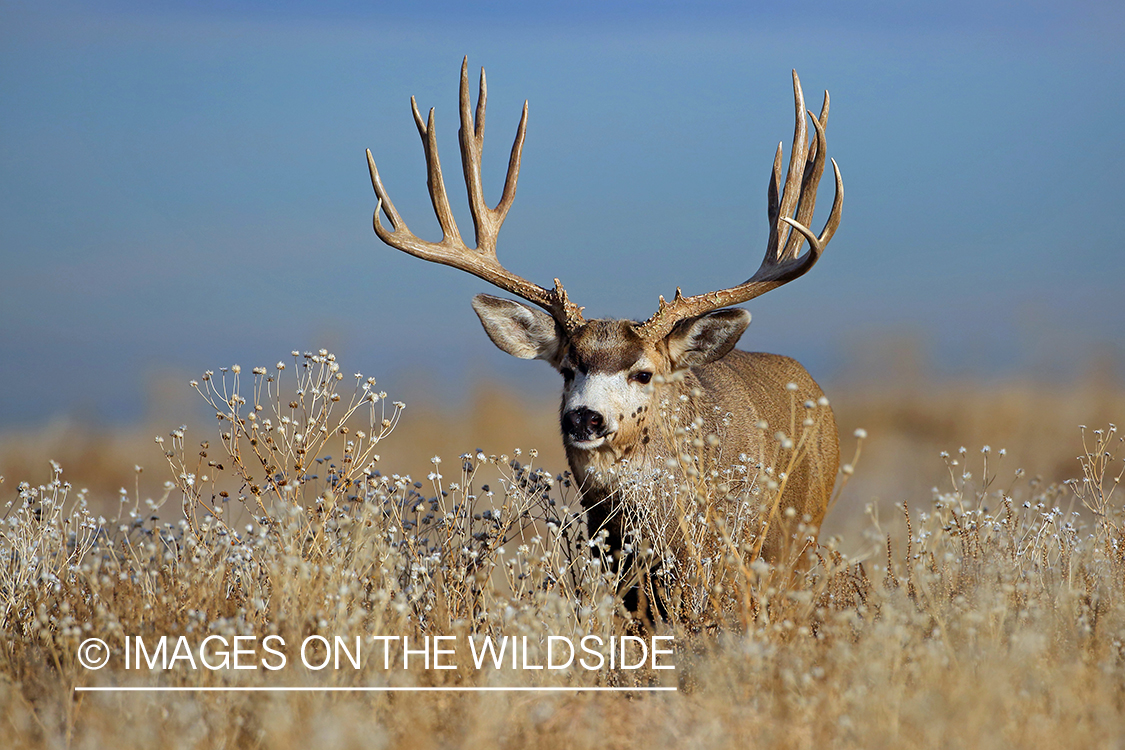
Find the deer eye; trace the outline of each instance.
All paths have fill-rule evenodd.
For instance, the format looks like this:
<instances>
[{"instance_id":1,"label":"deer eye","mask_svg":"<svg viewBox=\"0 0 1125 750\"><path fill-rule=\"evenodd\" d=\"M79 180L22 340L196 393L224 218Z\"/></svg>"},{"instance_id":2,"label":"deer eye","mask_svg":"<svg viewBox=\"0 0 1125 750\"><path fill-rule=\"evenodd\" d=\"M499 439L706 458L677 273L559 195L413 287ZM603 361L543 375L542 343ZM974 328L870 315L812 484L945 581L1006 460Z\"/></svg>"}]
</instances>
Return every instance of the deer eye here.
<instances>
[{"instance_id":1,"label":"deer eye","mask_svg":"<svg viewBox=\"0 0 1125 750\"><path fill-rule=\"evenodd\" d=\"M574 377L575 373L573 369L569 367L564 367L560 369L560 372L566 381L571 381Z\"/></svg>"},{"instance_id":2,"label":"deer eye","mask_svg":"<svg viewBox=\"0 0 1125 750\"><path fill-rule=\"evenodd\" d=\"M649 371L640 371L633 373L629 378L641 384L648 384L651 380L653 373Z\"/></svg>"}]
</instances>

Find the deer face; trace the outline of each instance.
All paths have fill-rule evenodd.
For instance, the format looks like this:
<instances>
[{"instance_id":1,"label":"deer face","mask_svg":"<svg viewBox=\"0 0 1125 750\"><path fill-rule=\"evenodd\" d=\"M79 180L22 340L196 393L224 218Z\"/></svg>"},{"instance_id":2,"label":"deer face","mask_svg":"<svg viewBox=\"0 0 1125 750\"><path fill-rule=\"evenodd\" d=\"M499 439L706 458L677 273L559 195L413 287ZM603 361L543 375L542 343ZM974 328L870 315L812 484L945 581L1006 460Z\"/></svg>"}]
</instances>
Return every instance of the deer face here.
<instances>
[{"instance_id":1,"label":"deer face","mask_svg":"<svg viewBox=\"0 0 1125 750\"><path fill-rule=\"evenodd\" d=\"M517 302L482 294L475 297L472 304L491 340L502 350L519 358L546 360L564 376L560 426L567 447L580 450L594 450L605 447L620 457L649 442L648 418L658 406L657 389L651 386L656 376L668 377L678 370L698 366L721 358L732 349L750 322L750 313L740 309L723 309L681 321L662 339L652 340L641 337L633 320L593 319L567 334L549 314Z\"/></svg>"}]
</instances>

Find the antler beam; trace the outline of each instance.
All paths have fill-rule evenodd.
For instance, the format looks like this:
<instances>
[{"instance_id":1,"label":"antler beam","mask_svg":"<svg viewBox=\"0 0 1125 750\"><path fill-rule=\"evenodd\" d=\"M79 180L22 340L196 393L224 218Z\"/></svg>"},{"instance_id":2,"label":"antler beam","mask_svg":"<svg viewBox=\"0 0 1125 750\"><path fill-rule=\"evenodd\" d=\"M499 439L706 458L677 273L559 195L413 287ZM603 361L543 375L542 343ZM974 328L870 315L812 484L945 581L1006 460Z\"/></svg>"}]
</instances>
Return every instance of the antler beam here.
<instances>
[{"instance_id":1,"label":"antler beam","mask_svg":"<svg viewBox=\"0 0 1125 750\"><path fill-rule=\"evenodd\" d=\"M637 328L639 335L650 340L658 340L668 334L679 321L750 300L803 275L816 264L840 223L844 187L837 163L831 159L835 176L835 198L827 221L819 236L808 228L814 213L817 189L825 166L826 148L825 130L829 109L829 98L827 90L819 118L806 111L803 93L797 73L793 71L796 122L793 147L783 189L778 197L781 179L782 147L780 142L775 156L768 194L769 239L763 263L752 277L738 286L684 298L679 289L670 304L661 296L657 312ZM814 135L810 140L805 112L813 121ZM797 256L807 239L809 250L802 256Z\"/></svg>"},{"instance_id":2,"label":"antler beam","mask_svg":"<svg viewBox=\"0 0 1125 750\"><path fill-rule=\"evenodd\" d=\"M481 165L487 95L485 71L481 70L475 122L471 109L466 56L462 64L460 87L460 143L462 162L477 244L475 248L468 247L462 239L451 210L442 173L436 140L434 109L430 109L427 120L423 120L413 96L411 106L426 157L428 190L443 236L437 243L422 240L411 232L396 209L381 180L370 149L367 156L372 185L378 200L373 219L374 232L386 244L423 260L439 263L465 271L547 310L565 330L572 331L584 323L580 307L571 303L558 278L553 289L545 289L508 271L498 261L495 248L498 234L515 196L526 127L528 109L526 101L513 145L502 195L496 207L491 209L483 197ZM392 226L389 230L380 221L381 210Z\"/></svg>"}]
</instances>

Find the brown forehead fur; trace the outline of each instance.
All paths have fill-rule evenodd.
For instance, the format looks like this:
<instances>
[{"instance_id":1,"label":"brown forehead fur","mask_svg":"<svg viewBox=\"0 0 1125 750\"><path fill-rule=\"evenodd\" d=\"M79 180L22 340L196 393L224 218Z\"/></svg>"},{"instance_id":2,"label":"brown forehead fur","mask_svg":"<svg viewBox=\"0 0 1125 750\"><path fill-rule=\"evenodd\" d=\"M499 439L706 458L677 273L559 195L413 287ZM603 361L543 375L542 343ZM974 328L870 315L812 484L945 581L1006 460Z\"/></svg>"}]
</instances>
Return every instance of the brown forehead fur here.
<instances>
[{"instance_id":1,"label":"brown forehead fur","mask_svg":"<svg viewBox=\"0 0 1125 750\"><path fill-rule=\"evenodd\" d=\"M645 352L645 343L636 332L632 320L595 319L588 322L570 336L566 353L573 365L586 372L597 373L612 373L624 371L632 367Z\"/></svg>"}]
</instances>

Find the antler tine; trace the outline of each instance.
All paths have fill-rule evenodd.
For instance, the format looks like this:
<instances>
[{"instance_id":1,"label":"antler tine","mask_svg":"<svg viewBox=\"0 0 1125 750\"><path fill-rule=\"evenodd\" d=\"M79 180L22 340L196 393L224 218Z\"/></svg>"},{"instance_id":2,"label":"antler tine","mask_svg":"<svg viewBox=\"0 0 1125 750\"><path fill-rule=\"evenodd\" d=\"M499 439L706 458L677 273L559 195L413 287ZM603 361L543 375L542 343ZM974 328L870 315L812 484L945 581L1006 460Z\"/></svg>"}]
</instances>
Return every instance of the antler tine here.
<instances>
[{"instance_id":1,"label":"antler tine","mask_svg":"<svg viewBox=\"0 0 1125 750\"><path fill-rule=\"evenodd\" d=\"M776 151L768 189L767 206L767 214L769 225L769 235L767 243L766 256L767 261L771 258L771 253L775 253L779 245L778 237L779 233L778 220L780 212L780 202L779 189L781 181L781 171L783 159L783 144L779 142Z\"/></svg>"},{"instance_id":2,"label":"antler tine","mask_svg":"<svg viewBox=\"0 0 1125 750\"><path fill-rule=\"evenodd\" d=\"M463 270L545 309L568 331L584 323L580 307L571 303L557 278L553 289L545 289L508 271L496 260L495 245L499 230L514 199L527 121L527 106L525 102L510 160L503 194L496 209L489 208L483 197L480 170L487 93L485 76L482 68L475 127L470 107L466 57L462 67L460 98L461 153L470 205L476 231L477 247L469 248L462 239L451 210L443 179L437 145L433 108L424 121L415 99L411 98L412 111L423 145L427 168L427 185L433 207L443 234L441 241L436 243L421 240L409 230L394 206L382 182L370 150L367 155L372 184L378 199L373 218L373 230L383 242L418 258ZM389 230L380 221L381 210L392 224Z\"/></svg>"},{"instance_id":3,"label":"antler tine","mask_svg":"<svg viewBox=\"0 0 1125 750\"><path fill-rule=\"evenodd\" d=\"M465 178L471 213L474 223L478 249L494 252L495 234L491 232L490 212L483 197L483 191L480 160L482 151L487 95L487 86L483 67L481 72L476 117L477 122L474 128L468 80L467 55L462 64L459 92L460 127L459 132L463 171ZM492 243L484 241L484 237L491 235Z\"/></svg>"},{"instance_id":4,"label":"antler tine","mask_svg":"<svg viewBox=\"0 0 1125 750\"><path fill-rule=\"evenodd\" d=\"M803 93L797 73L793 69L792 76L795 105L795 125L793 143L783 191L780 199L779 216L791 216L800 198L809 145L808 127ZM790 233L789 229L783 232L778 226L778 245L767 249L767 258L771 252L776 260L785 260L782 250Z\"/></svg>"},{"instance_id":5,"label":"antler tine","mask_svg":"<svg viewBox=\"0 0 1125 750\"><path fill-rule=\"evenodd\" d=\"M818 237L806 225L812 218L815 207L816 191L824 168L827 149L825 132L830 100L826 91L820 118L805 110L803 93L795 70L793 78L796 119L793 148L783 188L781 179L782 145L776 151L768 192L767 207L770 230L766 253L760 267L750 279L735 287L684 298L679 290L670 304L661 296L657 312L637 328L639 335L650 340L657 340L668 334L679 321L725 307L745 302L803 275L816 263L838 227L842 211L843 187L838 165L832 160L835 178L835 197L828 221ZM814 136L809 136L805 114L813 118ZM811 247L804 255L797 256L806 239ZM784 231L778 221L787 225Z\"/></svg>"},{"instance_id":6,"label":"antler tine","mask_svg":"<svg viewBox=\"0 0 1125 750\"><path fill-rule=\"evenodd\" d=\"M462 243L461 237L454 218L445 187L436 140L435 109L430 107L427 122L423 123L415 98L411 97L412 110L424 148L427 167L427 185L433 207L443 233L443 242Z\"/></svg>"},{"instance_id":7,"label":"antler tine","mask_svg":"<svg viewBox=\"0 0 1125 750\"><path fill-rule=\"evenodd\" d=\"M386 243L391 244L388 238L392 235L381 224L379 220L379 212L383 211L392 225L392 231L396 231L401 228L406 229L405 225L384 187L382 183L370 149L366 149L366 153L372 185L378 199L377 205L373 218L373 225L375 233Z\"/></svg>"}]
</instances>

